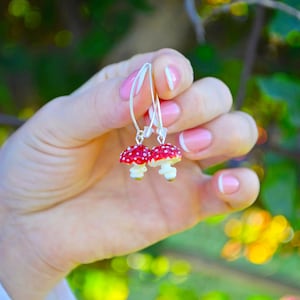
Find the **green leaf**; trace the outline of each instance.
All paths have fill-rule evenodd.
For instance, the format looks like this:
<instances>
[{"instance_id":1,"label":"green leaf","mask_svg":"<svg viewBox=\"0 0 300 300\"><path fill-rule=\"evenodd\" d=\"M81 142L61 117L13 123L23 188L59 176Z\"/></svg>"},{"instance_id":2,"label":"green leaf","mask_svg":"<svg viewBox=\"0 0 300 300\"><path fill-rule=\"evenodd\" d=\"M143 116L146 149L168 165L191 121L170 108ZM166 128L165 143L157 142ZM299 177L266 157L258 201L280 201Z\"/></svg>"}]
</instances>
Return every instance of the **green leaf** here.
<instances>
[{"instance_id":1,"label":"green leaf","mask_svg":"<svg viewBox=\"0 0 300 300\"><path fill-rule=\"evenodd\" d=\"M13 105L11 93L8 87L0 82L0 106L1 110L7 113L10 113L14 111L14 105Z\"/></svg>"},{"instance_id":2,"label":"green leaf","mask_svg":"<svg viewBox=\"0 0 300 300\"><path fill-rule=\"evenodd\" d=\"M296 31L300 32L300 22L297 18L280 11L276 12L274 17L272 20L269 25L269 30L271 34L274 34L286 40L291 32L295 32Z\"/></svg>"},{"instance_id":3,"label":"green leaf","mask_svg":"<svg viewBox=\"0 0 300 300\"><path fill-rule=\"evenodd\" d=\"M207 44L197 46L188 56L193 66L196 78L207 76L215 76L219 73L221 69L221 65L220 58L217 54L216 50L212 46Z\"/></svg>"},{"instance_id":4,"label":"green leaf","mask_svg":"<svg viewBox=\"0 0 300 300\"><path fill-rule=\"evenodd\" d=\"M267 165L266 170L266 177L262 183L262 187L261 191L262 201L265 206L272 214L276 215L280 214L285 216L289 219L293 219L295 210L296 200L297 174L295 166L285 160L277 160L277 164L274 160L273 156ZM266 159L268 161L268 155Z\"/></svg>"},{"instance_id":5,"label":"green leaf","mask_svg":"<svg viewBox=\"0 0 300 300\"><path fill-rule=\"evenodd\" d=\"M299 46L300 32L300 21L294 16L288 14L282 11L276 11L269 25L269 30L271 34L277 36L281 38L293 46ZM295 9L300 9L300 4L298 0L283 0L283 2Z\"/></svg>"},{"instance_id":6,"label":"green leaf","mask_svg":"<svg viewBox=\"0 0 300 300\"><path fill-rule=\"evenodd\" d=\"M249 297L248 296L247 300L272 300L273 298L273 297L266 295L254 295Z\"/></svg>"},{"instance_id":7,"label":"green leaf","mask_svg":"<svg viewBox=\"0 0 300 300\"><path fill-rule=\"evenodd\" d=\"M138 9L144 11L151 11L153 8L151 4L150 5L149 1L145 0L129 0L130 4L131 2L133 6Z\"/></svg>"},{"instance_id":8,"label":"green leaf","mask_svg":"<svg viewBox=\"0 0 300 300\"><path fill-rule=\"evenodd\" d=\"M81 42L79 46L79 52L81 56L82 54L85 58L94 59L100 56L107 54L108 50L110 50L112 43L111 37L107 34L102 31L98 30L100 31L94 31L87 34Z\"/></svg>"},{"instance_id":9,"label":"green leaf","mask_svg":"<svg viewBox=\"0 0 300 300\"><path fill-rule=\"evenodd\" d=\"M286 75L282 74L276 74L272 77L268 77L263 78L263 77L258 78L257 82L259 87L264 94L273 101L278 101L287 103L288 112L288 116L291 122L298 127L300 127L300 80L293 79Z\"/></svg>"},{"instance_id":10,"label":"green leaf","mask_svg":"<svg viewBox=\"0 0 300 300\"><path fill-rule=\"evenodd\" d=\"M229 295L223 292L219 291L213 291L209 292L204 295L199 299L203 300L228 300L230 299Z\"/></svg>"}]
</instances>

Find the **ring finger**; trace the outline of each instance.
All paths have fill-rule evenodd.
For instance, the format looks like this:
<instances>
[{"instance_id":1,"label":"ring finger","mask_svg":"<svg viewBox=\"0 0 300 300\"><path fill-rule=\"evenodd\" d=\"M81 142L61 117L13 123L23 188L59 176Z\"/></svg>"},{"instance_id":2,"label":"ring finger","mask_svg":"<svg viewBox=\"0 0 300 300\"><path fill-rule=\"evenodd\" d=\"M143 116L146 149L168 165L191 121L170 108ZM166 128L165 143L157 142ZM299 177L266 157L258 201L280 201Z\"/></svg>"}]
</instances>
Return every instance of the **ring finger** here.
<instances>
[{"instance_id":1,"label":"ring finger","mask_svg":"<svg viewBox=\"0 0 300 300\"><path fill-rule=\"evenodd\" d=\"M255 144L257 139L257 129L255 121L248 114L238 111L225 114L201 126L185 130L174 137L181 148L185 157L192 160L201 160L201 165L206 167L234 157L242 156L249 152Z\"/></svg>"},{"instance_id":2,"label":"ring finger","mask_svg":"<svg viewBox=\"0 0 300 300\"><path fill-rule=\"evenodd\" d=\"M196 82L187 90L171 100L161 100L161 109L162 119L164 126L168 127L168 132L173 133L195 127L210 121L215 118L227 112L231 109L232 101L232 96L227 86L221 81L215 78L207 77ZM150 118L152 113L150 109Z\"/></svg>"}]
</instances>

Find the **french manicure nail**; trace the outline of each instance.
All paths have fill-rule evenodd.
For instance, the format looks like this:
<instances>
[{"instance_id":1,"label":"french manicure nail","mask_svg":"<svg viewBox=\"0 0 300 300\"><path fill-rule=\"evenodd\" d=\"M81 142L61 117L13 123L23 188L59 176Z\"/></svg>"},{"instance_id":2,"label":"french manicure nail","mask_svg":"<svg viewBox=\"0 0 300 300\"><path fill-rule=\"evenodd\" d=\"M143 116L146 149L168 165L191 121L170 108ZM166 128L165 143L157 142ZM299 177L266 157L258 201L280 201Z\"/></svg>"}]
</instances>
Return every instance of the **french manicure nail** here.
<instances>
[{"instance_id":1,"label":"french manicure nail","mask_svg":"<svg viewBox=\"0 0 300 300\"><path fill-rule=\"evenodd\" d=\"M171 101L164 101L160 104L160 108L162 119L163 125L165 126L169 126L172 124L179 118L180 114L181 111L179 106L175 102ZM154 112L152 105L149 110L149 116L150 120L152 120ZM156 116L155 115L153 124L156 126L160 125L159 124Z\"/></svg>"},{"instance_id":2,"label":"french manicure nail","mask_svg":"<svg viewBox=\"0 0 300 300\"><path fill-rule=\"evenodd\" d=\"M224 175L223 173L219 176L218 181L218 188L221 193L226 194L231 194L238 191L240 184L237 178L231 175Z\"/></svg>"},{"instance_id":3,"label":"french manicure nail","mask_svg":"<svg viewBox=\"0 0 300 300\"><path fill-rule=\"evenodd\" d=\"M130 97L130 93L135 79L139 71L140 70L136 70L127 77L123 82L121 86L119 91L120 97L124 100L128 100ZM139 92L142 86L143 81L141 79L136 83L136 87L134 92L134 96L136 96Z\"/></svg>"},{"instance_id":4,"label":"french manicure nail","mask_svg":"<svg viewBox=\"0 0 300 300\"><path fill-rule=\"evenodd\" d=\"M167 66L166 68L165 66L165 74L168 86L171 91L173 91L177 85L180 79L180 74L176 67L171 66Z\"/></svg>"},{"instance_id":5,"label":"french manicure nail","mask_svg":"<svg viewBox=\"0 0 300 300\"><path fill-rule=\"evenodd\" d=\"M173 101L163 101L160 106L163 124L166 126L170 126L172 124L179 118L181 111L180 106L179 108L178 104Z\"/></svg>"},{"instance_id":6,"label":"french manicure nail","mask_svg":"<svg viewBox=\"0 0 300 300\"><path fill-rule=\"evenodd\" d=\"M206 129L200 128L196 128L198 129L194 129L182 132L179 136L179 142L182 149L186 152L198 152L205 149L206 148L211 144L212 140L212 136L211 132Z\"/></svg>"},{"instance_id":7,"label":"french manicure nail","mask_svg":"<svg viewBox=\"0 0 300 300\"><path fill-rule=\"evenodd\" d=\"M134 95L137 95L141 89L142 85L143 85L146 74L148 70L147 68L143 68L139 74L139 78L137 82Z\"/></svg>"}]
</instances>

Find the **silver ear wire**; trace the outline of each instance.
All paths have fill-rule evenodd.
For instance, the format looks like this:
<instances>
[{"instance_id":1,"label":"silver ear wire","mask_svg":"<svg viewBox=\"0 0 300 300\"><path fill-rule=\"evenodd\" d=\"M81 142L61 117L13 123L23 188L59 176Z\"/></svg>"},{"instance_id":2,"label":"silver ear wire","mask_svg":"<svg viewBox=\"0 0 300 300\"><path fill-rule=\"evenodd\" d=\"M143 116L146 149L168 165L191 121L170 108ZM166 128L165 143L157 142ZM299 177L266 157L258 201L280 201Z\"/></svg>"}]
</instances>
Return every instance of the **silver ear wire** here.
<instances>
[{"instance_id":1,"label":"silver ear wire","mask_svg":"<svg viewBox=\"0 0 300 300\"><path fill-rule=\"evenodd\" d=\"M167 134L167 129L163 125L160 103L160 100L155 90L153 82L152 67L151 63L145 63L138 72L133 82L130 92L129 105L131 118L136 130L136 145L126 148L120 155L120 163L124 163L132 165L130 172L130 177L139 180L143 178L147 169L146 165L153 167L160 166L159 174L163 175L169 182L176 178L177 170L172 165L180 161L182 157L181 150L174 145L165 142ZM144 129L140 129L139 125L135 117L134 108L134 97L141 89L148 71L149 75L149 84L152 106L149 111L150 122L149 126L144 126ZM156 127L157 140L159 145L150 149L142 144L144 139L150 137L154 131L152 127Z\"/></svg>"},{"instance_id":2,"label":"silver ear wire","mask_svg":"<svg viewBox=\"0 0 300 300\"><path fill-rule=\"evenodd\" d=\"M162 116L161 111L160 105L160 101L157 94L156 93L155 102L155 110L154 115L158 116L157 117L158 126L157 127L156 132L158 136L157 137L158 142L161 144L163 144L165 141L167 134L167 128L163 126Z\"/></svg>"},{"instance_id":3,"label":"silver ear wire","mask_svg":"<svg viewBox=\"0 0 300 300\"><path fill-rule=\"evenodd\" d=\"M143 143L144 138L149 138L153 132L153 127L156 116L155 109L156 104L155 103L154 88L152 74L152 67L151 63L145 63L141 68L137 74L133 82L130 92L129 104L130 108L130 115L137 132L136 137L136 141L138 145ZM150 121L150 122L149 126L145 126L143 130L141 130L135 117L134 108L134 100L135 92L140 90L144 82L145 77L148 71L149 75L149 84L150 90L153 109L154 109L154 113Z\"/></svg>"}]
</instances>

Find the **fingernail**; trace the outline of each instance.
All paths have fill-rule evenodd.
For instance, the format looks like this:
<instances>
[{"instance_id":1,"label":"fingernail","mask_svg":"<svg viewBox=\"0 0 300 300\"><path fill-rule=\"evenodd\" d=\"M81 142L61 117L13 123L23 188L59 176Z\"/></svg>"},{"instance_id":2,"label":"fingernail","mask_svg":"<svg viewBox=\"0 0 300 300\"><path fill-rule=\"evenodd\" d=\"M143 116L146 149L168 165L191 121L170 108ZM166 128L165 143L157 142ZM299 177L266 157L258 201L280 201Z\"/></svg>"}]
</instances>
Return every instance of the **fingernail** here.
<instances>
[{"instance_id":1,"label":"fingernail","mask_svg":"<svg viewBox=\"0 0 300 300\"><path fill-rule=\"evenodd\" d=\"M164 126L169 126L175 122L179 117L181 112L180 108L175 102L171 101L164 101L160 104L160 108L162 117L162 121ZM150 120L152 120L154 111L152 105L149 110L149 116ZM155 116L153 124L156 126L159 126L157 118Z\"/></svg>"},{"instance_id":2,"label":"fingernail","mask_svg":"<svg viewBox=\"0 0 300 300\"><path fill-rule=\"evenodd\" d=\"M218 179L218 187L220 192L224 194L231 194L238 191L240 184L237 178L231 175L227 175L221 174Z\"/></svg>"},{"instance_id":3,"label":"fingernail","mask_svg":"<svg viewBox=\"0 0 300 300\"><path fill-rule=\"evenodd\" d=\"M196 128L198 129L194 129L187 131L182 132L179 136L179 142L182 149L186 152L198 152L205 149L206 148L211 144L212 140L212 136L211 132L205 129L201 128Z\"/></svg>"},{"instance_id":4,"label":"fingernail","mask_svg":"<svg viewBox=\"0 0 300 300\"><path fill-rule=\"evenodd\" d=\"M175 102L171 101L163 101L160 106L161 110L162 118L164 126L169 126L175 122L179 117L181 112L180 107Z\"/></svg>"},{"instance_id":5,"label":"fingernail","mask_svg":"<svg viewBox=\"0 0 300 300\"><path fill-rule=\"evenodd\" d=\"M139 70L136 70L127 77L123 82L120 88L119 92L120 96L123 100L127 100L130 98L130 94L134 80L135 80ZM138 80L135 87L134 96L136 96L139 92L142 86L141 81L142 80Z\"/></svg>"},{"instance_id":6,"label":"fingernail","mask_svg":"<svg viewBox=\"0 0 300 300\"><path fill-rule=\"evenodd\" d=\"M180 74L176 67L171 66L167 66L166 68L165 66L165 74L168 86L171 91L173 91L176 87L178 85L180 78Z\"/></svg>"}]
</instances>

